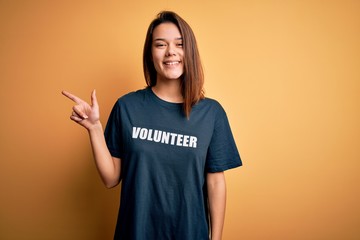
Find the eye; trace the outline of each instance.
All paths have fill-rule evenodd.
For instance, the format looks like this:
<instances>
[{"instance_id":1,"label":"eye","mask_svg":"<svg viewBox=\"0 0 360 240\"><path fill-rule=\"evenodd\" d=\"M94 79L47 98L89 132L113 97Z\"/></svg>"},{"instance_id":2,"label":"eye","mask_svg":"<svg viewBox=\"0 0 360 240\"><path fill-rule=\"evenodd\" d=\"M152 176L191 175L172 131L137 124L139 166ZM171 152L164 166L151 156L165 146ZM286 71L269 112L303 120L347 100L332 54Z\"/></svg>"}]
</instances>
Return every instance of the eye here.
<instances>
[{"instance_id":1,"label":"eye","mask_svg":"<svg viewBox=\"0 0 360 240\"><path fill-rule=\"evenodd\" d=\"M181 42L182 43L177 43L176 46L181 47L183 47L183 43Z\"/></svg>"},{"instance_id":2,"label":"eye","mask_svg":"<svg viewBox=\"0 0 360 240\"><path fill-rule=\"evenodd\" d=\"M164 43L155 43L155 47L160 48L164 47L167 45Z\"/></svg>"}]
</instances>

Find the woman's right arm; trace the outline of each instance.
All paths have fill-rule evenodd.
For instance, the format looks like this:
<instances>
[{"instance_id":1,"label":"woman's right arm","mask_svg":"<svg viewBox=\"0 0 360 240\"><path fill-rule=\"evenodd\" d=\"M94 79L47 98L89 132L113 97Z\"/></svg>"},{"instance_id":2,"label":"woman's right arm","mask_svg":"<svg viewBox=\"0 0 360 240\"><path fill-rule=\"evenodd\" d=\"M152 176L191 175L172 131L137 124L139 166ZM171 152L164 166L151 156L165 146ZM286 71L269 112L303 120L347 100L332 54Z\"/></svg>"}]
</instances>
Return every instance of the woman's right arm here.
<instances>
[{"instance_id":1,"label":"woman's right arm","mask_svg":"<svg viewBox=\"0 0 360 240\"><path fill-rule=\"evenodd\" d=\"M99 108L96 96L95 89L91 95L91 105L74 95L68 92L64 91L61 93L76 103L71 114L70 119L87 129L89 134L91 144L96 166L102 180L107 188L111 188L117 185L120 181L121 163L121 159L112 157L107 147L103 131L103 128L100 119Z\"/></svg>"}]
</instances>

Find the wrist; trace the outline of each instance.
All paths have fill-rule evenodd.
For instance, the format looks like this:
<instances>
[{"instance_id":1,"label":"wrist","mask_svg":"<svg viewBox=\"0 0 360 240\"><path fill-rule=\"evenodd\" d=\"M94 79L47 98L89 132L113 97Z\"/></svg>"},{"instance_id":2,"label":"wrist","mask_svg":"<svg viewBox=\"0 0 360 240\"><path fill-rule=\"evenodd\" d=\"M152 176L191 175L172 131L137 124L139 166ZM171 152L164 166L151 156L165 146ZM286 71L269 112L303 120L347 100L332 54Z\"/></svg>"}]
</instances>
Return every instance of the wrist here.
<instances>
[{"instance_id":1,"label":"wrist","mask_svg":"<svg viewBox=\"0 0 360 240\"><path fill-rule=\"evenodd\" d=\"M99 119L98 121L97 121L89 126L88 128L88 132L90 133L95 132L99 132L97 131L103 132L103 128L101 123Z\"/></svg>"}]
</instances>

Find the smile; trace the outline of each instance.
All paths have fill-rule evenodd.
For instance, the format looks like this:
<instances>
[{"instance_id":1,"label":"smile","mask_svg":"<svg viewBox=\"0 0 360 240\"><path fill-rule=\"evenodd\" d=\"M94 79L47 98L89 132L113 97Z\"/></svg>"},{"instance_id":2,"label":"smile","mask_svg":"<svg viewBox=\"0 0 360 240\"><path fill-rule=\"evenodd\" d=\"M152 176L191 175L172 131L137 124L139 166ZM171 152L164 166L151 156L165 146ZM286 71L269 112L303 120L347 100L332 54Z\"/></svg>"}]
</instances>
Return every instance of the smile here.
<instances>
[{"instance_id":1,"label":"smile","mask_svg":"<svg viewBox=\"0 0 360 240\"><path fill-rule=\"evenodd\" d=\"M179 61L170 61L168 62L164 62L165 65L173 65L178 64L181 62Z\"/></svg>"}]
</instances>

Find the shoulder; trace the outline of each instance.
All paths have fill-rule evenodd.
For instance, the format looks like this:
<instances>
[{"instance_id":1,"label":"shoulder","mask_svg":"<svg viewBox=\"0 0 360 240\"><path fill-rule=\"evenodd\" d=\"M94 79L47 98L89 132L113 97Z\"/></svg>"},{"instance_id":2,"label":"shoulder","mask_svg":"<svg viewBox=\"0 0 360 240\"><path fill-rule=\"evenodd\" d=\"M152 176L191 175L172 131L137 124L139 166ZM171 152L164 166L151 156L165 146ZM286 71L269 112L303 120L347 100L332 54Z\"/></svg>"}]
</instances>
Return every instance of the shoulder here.
<instances>
[{"instance_id":1,"label":"shoulder","mask_svg":"<svg viewBox=\"0 0 360 240\"><path fill-rule=\"evenodd\" d=\"M194 107L194 110L200 110L210 112L214 114L215 115L221 115L225 114L225 111L223 107L220 103L220 102L214 99L206 97L198 102Z\"/></svg>"},{"instance_id":2,"label":"shoulder","mask_svg":"<svg viewBox=\"0 0 360 240\"><path fill-rule=\"evenodd\" d=\"M127 93L124 95L118 98L116 102L116 106L117 105L123 106L121 105L135 104L140 102L144 100L147 93L147 88L143 88L145 89L141 89Z\"/></svg>"},{"instance_id":3,"label":"shoulder","mask_svg":"<svg viewBox=\"0 0 360 240\"><path fill-rule=\"evenodd\" d=\"M134 91L130 92L118 98L118 101L122 101L124 102L133 100L145 98L143 97L145 96L147 92L147 88L143 88L145 89L141 89Z\"/></svg>"}]
</instances>

